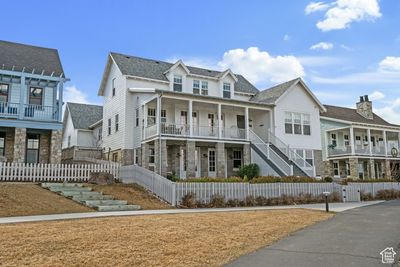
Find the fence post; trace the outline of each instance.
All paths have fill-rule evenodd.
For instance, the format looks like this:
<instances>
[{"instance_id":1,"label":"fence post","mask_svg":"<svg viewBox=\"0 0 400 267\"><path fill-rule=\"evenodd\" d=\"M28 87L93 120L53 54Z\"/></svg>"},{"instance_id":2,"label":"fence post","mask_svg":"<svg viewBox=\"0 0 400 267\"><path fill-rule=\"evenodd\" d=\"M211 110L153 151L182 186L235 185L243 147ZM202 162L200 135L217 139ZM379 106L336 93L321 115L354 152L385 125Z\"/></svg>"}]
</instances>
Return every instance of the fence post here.
<instances>
[{"instance_id":1,"label":"fence post","mask_svg":"<svg viewBox=\"0 0 400 267\"><path fill-rule=\"evenodd\" d=\"M176 199L176 183L174 182L172 182L172 203L170 203L174 206L177 206Z\"/></svg>"}]
</instances>

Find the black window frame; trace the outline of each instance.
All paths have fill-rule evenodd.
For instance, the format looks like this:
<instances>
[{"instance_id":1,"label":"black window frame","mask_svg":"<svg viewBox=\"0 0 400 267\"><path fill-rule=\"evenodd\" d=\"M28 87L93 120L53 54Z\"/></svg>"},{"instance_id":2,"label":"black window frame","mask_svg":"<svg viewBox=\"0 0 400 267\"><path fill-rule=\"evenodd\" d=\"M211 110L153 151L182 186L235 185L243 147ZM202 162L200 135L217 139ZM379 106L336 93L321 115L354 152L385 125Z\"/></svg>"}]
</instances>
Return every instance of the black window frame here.
<instances>
[{"instance_id":1,"label":"black window frame","mask_svg":"<svg viewBox=\"0 0 400 267\"><path fill-rule=\"evenodd\" d=\"M0 99L1 99L2 94L3 96L2 92L2 88L1 88L2 86L6 86L7 88L6 101L2 101L0 100L0 102L5 103L7 103L9 99L10 85L11 84L4 83L0 83Z\"/></svg>"},{"instance_id":2,"label":"black window frame","mask_svg":"<svg viewBox=\"0 0 400 267\"><path fill-rule=\"evenodd\" d=\"M110 117L108 120L108 135L111 135L112 131L112 120Z\"/></svg>"},{"instance_id":3,"label":"black window frame","mask_svg":"<svg viewBox=\"0 0 400 267\"><path fill-rule=\"evenodd\" d=\"M119 130L119 114L116 114L115 117L115 132L118 132Z\"/></svg>"},{"instance_id":4,"label":"black window frame","mask_svg":"<svg viewBox=\"0 0 400 267\"><path fill-rule=\"evenodd\" d=\"M115 82L116 78L113 78L112 81L112 96L113 98L116 94Z\"/></svg>"},{"instance_id":5,"label":"black window frame","mask_svg":"<svg viewBox=\"0 0 400 267\"><path fill-rule=\"evenodd\" d=\"M38 106L43 106L43 99L44 93L44 89L43 87L31 86L29 88L29 92L28 101L29 105ZM39 89L41 90L40 103L41 104L32 103L31 100L34 99L40 99L37 97L32 98L32 89L36 90Z\"/></svg>"}]
</instances>

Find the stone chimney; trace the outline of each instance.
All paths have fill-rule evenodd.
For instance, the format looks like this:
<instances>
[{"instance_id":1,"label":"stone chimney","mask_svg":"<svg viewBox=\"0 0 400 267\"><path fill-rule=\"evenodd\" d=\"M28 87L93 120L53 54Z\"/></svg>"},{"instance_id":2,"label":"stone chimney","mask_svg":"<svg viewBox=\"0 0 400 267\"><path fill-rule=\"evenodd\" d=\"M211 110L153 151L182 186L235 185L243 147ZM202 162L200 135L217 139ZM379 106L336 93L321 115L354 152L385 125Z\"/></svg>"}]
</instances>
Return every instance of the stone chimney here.
<instances>
[{"instance_id":1,"label":"stone chimney","mask_svg":"<svg viewBox=\"0 0 400 267\"><path fill-rule=\"evenodd\" d=\"M360 100L357 104L356 102L357 112L357 113L366 118L367 119L372 120L373 118L372 106L372 102L370 101L369 100L368 95L363 95L365 96L360 96Z\"/></svg>"}]
</instances>

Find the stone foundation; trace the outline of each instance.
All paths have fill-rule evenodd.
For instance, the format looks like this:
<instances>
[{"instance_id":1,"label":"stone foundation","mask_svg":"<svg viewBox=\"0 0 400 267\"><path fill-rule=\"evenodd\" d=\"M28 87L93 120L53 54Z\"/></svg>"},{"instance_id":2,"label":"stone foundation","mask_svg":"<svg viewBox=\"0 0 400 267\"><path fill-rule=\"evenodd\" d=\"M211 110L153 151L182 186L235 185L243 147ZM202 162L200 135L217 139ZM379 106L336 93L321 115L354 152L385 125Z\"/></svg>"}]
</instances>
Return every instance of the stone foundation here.
<instances>
[{"instance_id":1,"label":"stone foundation","mask_svg":"<svg viewBox=\"0 0 400 267\"><path fill-rule=\"evenodd\" d=\"M49 163L50 151L50 133L42 133L40 134L39 145L39 163Z\"/></svg>"},{"instance_id":2,"label":"stone foundation","mask_svg":"<svg viewBox=\"0 0 400 267\"><path fill-rule=\"evenodd\" d=\"M358 174L358 159L356 158L351 158L349 159L350 171L350 176L349 178L355 179L359 179Z\"/></svg>"},{"instance_id":3,"label":"stone foundation","mask_svg":"<svg viewBox=\"0 0 400 267\"><path fill-rule=\"evenodd\" d=\"M15 133L12 131L8 131L6 132L5 141L5 151L4 155L7 162L13 162L14 152L14 141Z\"/></svg>"},{"instance_id":4,"label":"stone foundation","mask_svg":"<svg viewBox=\"0 0 400 267\"><path fill-rule=\"evenodd\" d=\"M62 147L62 130L52 130L51 135L50 154L50 161L48 161L52 164L57 164L61 163Z\"/></svg>"},{"instance_id":5,"label":"stone foundation","mask_svg":"<svg viewBox=\"0 0 400 267\"><path fill-rule=\"evenodd\" d=\"M187 141L186 144L186 151L187 167L186 174L187 178L192 178L196 176L195 167L195 141Z\"/></svg>"},{"instance_id":6,"label":"stone foundation","mask_svg":"<svg viewBox=\"0 0 400 267\"><path fill-rule=\"evenodd\" d=\"M323 176L326 177L332 177L332 179L334 175L333 170L333 163L331 161L327 160L328 161L323 161L324 171L324 172Z\"/></svg>"},{"instance_id":7,"label":"stone foundation","mask_svg":"<svg viewBox=\"0 0 400 267\"><path fill-rule=\"evenodd\" d=\"M251 153L250 144L244 144L243 147L243 165L247 165L251 164Z\"/></svg>"},{"instance_id":8,"label":"stone foundation","mask_svg":"<svg viewBox=\"0 0 400 267\"><path fill-rule=\"evenodd\" d=\"M390 160L385 160L385 178L390 179L392 179L391 169L390 164Z\"/></svg>"},{"instance_id":9,"label":"stone foundation","mask_svg":"<svg viewBox=\"0 0 400 267\"><path fill-rule=\"evenodd\" d=\"M121 165L125 166L126 165L130 165L134 164L134 149L125 149L121 150Z\"/></svg>"},{"instance_id":10,"label":"stone foundation","mask_svg":"<svg viewBox=\"0 0 400 267\"><path fill-rule=\"evenodd\" d=\"M141 161L142 165L141 166L147 169L149 168L149 143L143 143L141 149L141 155L142 159Z\"/></svg>"},{"instance_id":11,"label":"stone foundation","mask_svg":"<svg viewBox=\"0 0 400 267\"><path fill-rule=\"evenodd\" d=\"M13 157L13 162L18 163L25 163L26 147L26 138L27 134L26 128L15 128L14 142ZM61 141L60 143L60 156L61 154Z\"/></svg>"}]
</instances>

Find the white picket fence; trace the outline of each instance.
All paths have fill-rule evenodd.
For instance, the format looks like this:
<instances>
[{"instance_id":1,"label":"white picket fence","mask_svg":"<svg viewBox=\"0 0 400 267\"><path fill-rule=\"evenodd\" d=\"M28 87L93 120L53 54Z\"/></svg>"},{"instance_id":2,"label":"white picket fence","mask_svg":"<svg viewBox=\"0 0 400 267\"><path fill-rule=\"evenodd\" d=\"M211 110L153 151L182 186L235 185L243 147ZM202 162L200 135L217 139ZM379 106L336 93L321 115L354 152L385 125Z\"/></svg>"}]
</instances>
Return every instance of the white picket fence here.
<instances>
[{"instance_id":1,"label":"white picket fence","mask_svg":"<svg viewBox=\"0 0 400 267\"><path fill-rule=\"evenodd\" d=\"M106 172L112 174L117 179L119 179L119 165L99 164L37 164L15 163L0 163L0 181L38 182L86 182L90 177L90 173L95 172Z\"/></svg>"},{"instance_id":2,"label":"white picket fence","mask_svg":"<svg viewBox=\"0 0 400 267\"><path fill-rule=\"evenodd\" d=\"M367 193L371 193L373 197L375 197L378 191L383 190L392 189L396 190L400 190L400 183L396 182L389 182L365 183L361 183L351 182L353 183L348 183L348 185L356 187L361 191L359 192Z\"/></svg>"},{"instance_id":3,"label":"white picket fence","mask_svg":"<svg viewBox=\"0 0 400 267\"><path fill-rule=\"evenodd\" d=\"M226 200L233 199L243 200L250 196L256 197L261 196L268 198L279 197L283 195L296 196L302 193L310 194L314 196L318 196L324 192L338 192L341 197L342 191L342 187L334 183L268 183L260 184L238 183L189 183L181 182L175 183L155 173L137 165L121 166L120 175L122 183L137 183L172 205L178 205L184 196L192 192L198 201L209 202L214 195L220 195L224 196Z\"/></svg>"}]
</instances>

